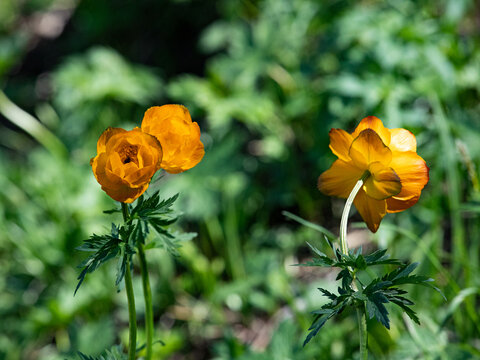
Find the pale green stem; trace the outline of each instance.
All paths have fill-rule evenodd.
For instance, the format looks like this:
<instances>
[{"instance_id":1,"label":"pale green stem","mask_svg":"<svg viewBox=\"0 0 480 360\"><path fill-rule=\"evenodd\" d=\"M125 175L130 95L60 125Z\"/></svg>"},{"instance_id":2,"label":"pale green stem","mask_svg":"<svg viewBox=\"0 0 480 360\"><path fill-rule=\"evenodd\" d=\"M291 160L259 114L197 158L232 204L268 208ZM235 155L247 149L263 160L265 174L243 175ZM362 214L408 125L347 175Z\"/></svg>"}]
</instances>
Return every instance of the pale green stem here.
<instances>
[{"instance_id":1,"label":"pale green stem","mask_svg":"<svg viewBox=\"0 0 480 360\"><path fill-rule=\"evenodd\" d=\"M348 255L347 228L348 219L350 210L354 200L359 191L362 187L366 178L370 175L368 171L362 176L362 178L358 180L347 199L342 215L340 227L340 234L341 250L343 255ZM361 360L365 360L368 359L367 341L367 330L365 309L363 308L357 307L356 311L359 328L360 352L360 356Z\"/></svg>"},{"instance_id":2,"label":"pale green stem","mask_svg":"<svg viewBox=\"0 0 480 360\"><path fill-rule=\"evenodd\" d=\"M360 307L357 307L356 310L357 319L359 326L359 334L360 340L359 338L360 346L360 359L363 360L367 360L368 358L367 341L367 327L365 310L364 306Z\"/></svg>"},{"instance_id":3,"label":"pale green stem","mask_svg":"<svg viewBox=\"0 0 480 360\"><path fill-rule=\"evenodd\" d=\"M144 248L144 244L140 243L138 245L142 282L145 304L145 314L146 340L146 355L145 360L151 360L152 356L152 348L153 340L154 324L152 302L152 297L148 271Z\"/></svg>"},{"instance_id":4,"label":"pale green stem","mask_svg":"<svg viewBox=\"0 0 480 360\"><path fill-rule=\"evenodd\" d=\"M362 178L358 180L346 201L344 209L342 215L340 226L340 234L341 250L343 254L348 255L347 231L347 226L349 214L351 207L356 196L359 190L362 188L364 181L369 174L367 173L366 175L362 176Z\"/></svg>"},{"instance_id":5,"label":"pale green stem","mask_svg":"<svg viewBox=\"0 0 480 360\"><path fill-rule=\"evenodd\" d=\"M127 297L128 302L129 322L129 341L128 356L128 360L135 360L136 350L136 342L137 328L136 319L135 300L134 296L132 278L129 258L126 263L125 280L125 286ZM127 222L129 217L128 205L124 203L121 203L122 207L122 213L124 221Z\"/></svg>"}]
</instances>

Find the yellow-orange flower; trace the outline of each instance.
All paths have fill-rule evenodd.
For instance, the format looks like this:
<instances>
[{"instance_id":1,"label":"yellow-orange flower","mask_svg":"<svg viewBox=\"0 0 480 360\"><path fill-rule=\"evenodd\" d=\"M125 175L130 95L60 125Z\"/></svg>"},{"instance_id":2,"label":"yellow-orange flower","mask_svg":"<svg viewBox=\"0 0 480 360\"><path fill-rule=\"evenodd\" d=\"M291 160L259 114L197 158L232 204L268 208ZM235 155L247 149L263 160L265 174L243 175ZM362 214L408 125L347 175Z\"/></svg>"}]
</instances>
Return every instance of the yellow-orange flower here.
<instances>
[{"instance_id":1,"label":"yellow-orange flower","mask_svg":"<svg viewBox=\"0 0 480 360\"><path fill-rule=\"evenodd\" d=\"M144 133L138 127L130 131L119 128L109 128L104 131L97 142L97 156L91 159L90 162L94 175L104 191L115 200L127 203L131 203L146 191L149 185L151 179L160 166L162 159L162 149L160 144L154 136Z\"/></svg>"},{"instance_id":2,"label":"yellow-orange flower","mask_svg":"<svg viewBox=\"0 0 480 360\"><path fill-rule=\"evenodd\" d=\"M429 179L429 169L424 161L416 152L416 139L412 133L404 129L388 129L384 127L380 119L370 116L363 119L352 134L340 129L331 129L330 134L330 149L338 158L328 170L321 174L318 181L318 189L328 195L347 198L358 180L366 175L364 184L355 198L354 205L371 231L376 233L382 219L387 212L391 213L403 211L412 206L418 201L422 190Z\"/></svg>"},{"instance_id":3,"label":"yellow-orange flower","mask_svg":"<svg viewBox=\"0 0 480 360\"><path fill-rule=\"evenodd\" d=\"M204 147L200 139L200 129L197 123L192 121L189 111L183 105L162 105L149 108L146 112L143 119L141 127L143 131L156 137L159 141L163 150L163 158L161 167L170 173L180 173L193 167L199 163L204 155Z\"/></svg>"}]
</instances>

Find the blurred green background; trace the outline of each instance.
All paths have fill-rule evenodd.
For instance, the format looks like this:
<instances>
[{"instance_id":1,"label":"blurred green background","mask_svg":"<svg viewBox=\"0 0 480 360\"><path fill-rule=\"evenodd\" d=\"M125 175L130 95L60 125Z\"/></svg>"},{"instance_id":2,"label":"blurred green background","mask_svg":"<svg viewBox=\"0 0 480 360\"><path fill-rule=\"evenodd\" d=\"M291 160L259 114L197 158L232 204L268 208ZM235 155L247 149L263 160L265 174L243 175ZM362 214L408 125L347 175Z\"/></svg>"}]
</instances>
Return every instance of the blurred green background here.
<instances>
[{"instance_id":1,"label":"blurred green background","mask_svg":"<svg viewBox=\"0 0 480 360\"><path fill-rule=\"evenodd\" d=\"M312 318L309 312L326 302L316 288L336 289L334 273L290 266L311 257L306 240L324 249L321 235L282 216L285 209L338 233L343 200L325 197L315 188L318 175L329 167L335 158L328 149L328 131L332 126L350 131L366 115L377 115L388 128L405 127L417 135L418 151L430 167L430 181L416 206L406 212L386 216L377 234L369 234L355 212L348 241L369 251L388 247L389 253L406 261L421 261L419 272L433 278L449 300L427 289L412 289L422 326L417 326L392 309L392 328L389 332L374 320L368 323L370 357L377 359L480 359L479 269L480 253L480 191L478 173L480 158L480 4L473 0L378 1L304 0L128 0L1 0L0 5L0 321L0 359L74 359L78 350L94 356L115 344L128 343L126 299L114 286L115 262L88 276L76 297L72 297L79 271L75 266L87 255L74 249L93 232L102 233L121 218L101 213L114 204L94 180L89 164L99 135L107 126L138 127L147 107L169 103L184 103L200 126L207 155L197 167L179 175L166 176L152 186L166 196L181 192L176 208L184 212L181 229L198 232L198 237L182 246L178 260L159 249L148 252L153 290L156 335L165 345L155 344L155 359L211 359L268 360L349 359L357 357L358 337L354 314L345 313L328 324L306 348L301 347ZM140 330L144 314L140 280L137 275L135 284Z\"/></svg>"}]
</instances>

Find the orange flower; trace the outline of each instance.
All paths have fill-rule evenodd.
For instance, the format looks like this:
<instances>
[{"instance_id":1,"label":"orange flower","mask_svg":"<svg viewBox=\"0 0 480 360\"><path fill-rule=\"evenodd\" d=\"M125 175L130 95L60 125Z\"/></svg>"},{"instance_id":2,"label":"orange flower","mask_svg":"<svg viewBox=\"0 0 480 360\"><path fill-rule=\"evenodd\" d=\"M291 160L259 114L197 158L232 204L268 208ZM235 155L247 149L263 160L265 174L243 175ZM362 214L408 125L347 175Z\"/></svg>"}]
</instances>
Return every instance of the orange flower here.
<instances>
[{"instance_id":1,"label":"orange flower","mask_svg":"<svg viewBox=\"0 0 480 360\"><path fill-rule=\"evenodd\" d=\"M130 131L119 128L112 128L110 127L103 132L97 143L97 156L91 159L90 162L94 175L104 191L115 200L127 203L131 203L146 191L149 185L151 179L160 166L162 159L162 149L160 144L155 137L141 131L138 127Z\"/></svg>"},{"instance_id":2,"label":"orange flower","mask_svg":"<svg viewBox=\"0 0 480 360\"><path fill-rule=\"evenodd\" d=\"M318 180L318 189L328 195L347 198L358 180L365 176L364 184L355 198L354 204L370 230L376 233L382 219L386 213L400 212L414 205L418 200L422 190L429 179L429 169L424 161L416 152L416 140L414 135L405 129L386 129L378 118L370 116L363 119L352 134L340 129L331 129L330 134L330 149L338 158L328 170L321 174Z\"/></svg>"},{"instance_id":3,"label":"orange flower","mask_svg":"<svg viewBox=\"0 0 480 360\"><path fill-rule=\"evenodd\" d=\"M180 173L193 167L199 163L204 155L204 147L200 139L200 129L197 123L192 121L191 117L187 108L181 105L162 105L149 108L146 112L143 119L141 127L143 131L156 137L159 141L164 152L161 167L170 173Z\"/></svg>"}]
</instances>

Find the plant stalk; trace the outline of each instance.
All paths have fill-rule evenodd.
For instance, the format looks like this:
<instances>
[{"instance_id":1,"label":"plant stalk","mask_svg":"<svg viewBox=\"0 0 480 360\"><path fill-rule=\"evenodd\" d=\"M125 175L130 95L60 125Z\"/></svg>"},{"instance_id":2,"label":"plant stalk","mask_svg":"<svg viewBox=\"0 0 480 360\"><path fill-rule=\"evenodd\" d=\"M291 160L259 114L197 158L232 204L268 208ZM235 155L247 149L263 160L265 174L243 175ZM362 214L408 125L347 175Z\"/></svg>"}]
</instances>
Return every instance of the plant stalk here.
<instances>
[{"instance_id":1,"label":"plant stalk","mask_svg":"<svg viewBox=\"0 0 480 360\"><path fill-rule=\"evenodd\" d=\"M368 177L369 173L367 171L362 177L362 178L358 180L347 199L342 215L340 226L340 234L341 250L344 255L348 255L347 231L347 226L350 209L357 194L363 185L365 179Z\"/></svg>"},{"instance_id":2,"label":"plant stalk","mask_svg":"<svg viewBox=\"0 0 480 360\"><path fill-rule=\"evenodd\" d=\"M355 198L359 191L362 187L366 178L371 174L367 171L357 182L351 192L346 202L342 215L340 227L340 236L341 248L342 254L347 255L349 251L348 247L347 236L347 230L348 218L351 207ZM363 308L357 307L356 312L359 329L360 355L360 360L368 360L367 339L367 332L366 315L364 307ZM353 274L354 279L356 274ZM355 283L353 286L355 287Z\"/></svg>"},{"instance_id":3,"label":"plant stalk","mask_svg":"<svg viewBox=\"0 0 480 360\"><path fill-rule=\"evenodd\" d=\"M367 330L366 315L365 310L363 304L362 307L357 307L356 310L357 319L359 327L359 331L360 353L360 359L363 360L367 360L368 358L367 341Z\"/></svg>"},{"instance_id":4,"label":"plant stalk","mask_svg":"<svg viewBox=\"0 0 480 360\"><path fill-rule=\"evenodd\" d=\"M136 342L137 328L136 319L135 300L134 296L132 278L129 258L126 263L125 280L125 286L127 297L128 302L129 322L129 339L128 356L128 360L135 360L136 350ZM128 222L129 216L128 205L122 202L122 213L124 222Z\"/></svg>"},{"instance_id":5,"label":"plant stalk","mask_svg":"<svg viewBox=\"0 0 480 360\"><path fill-rule=\"evenodd\" d=\"M138 246L142 280L142 284L143 288L145 305L145 316L146 338L146 355L145 360L151 360L152 356L152 350L154 327L154 323L152 301L152 296L147 265L144 248L144 244L140 243L139 242Z\"/></svg>"}]
</instances>

